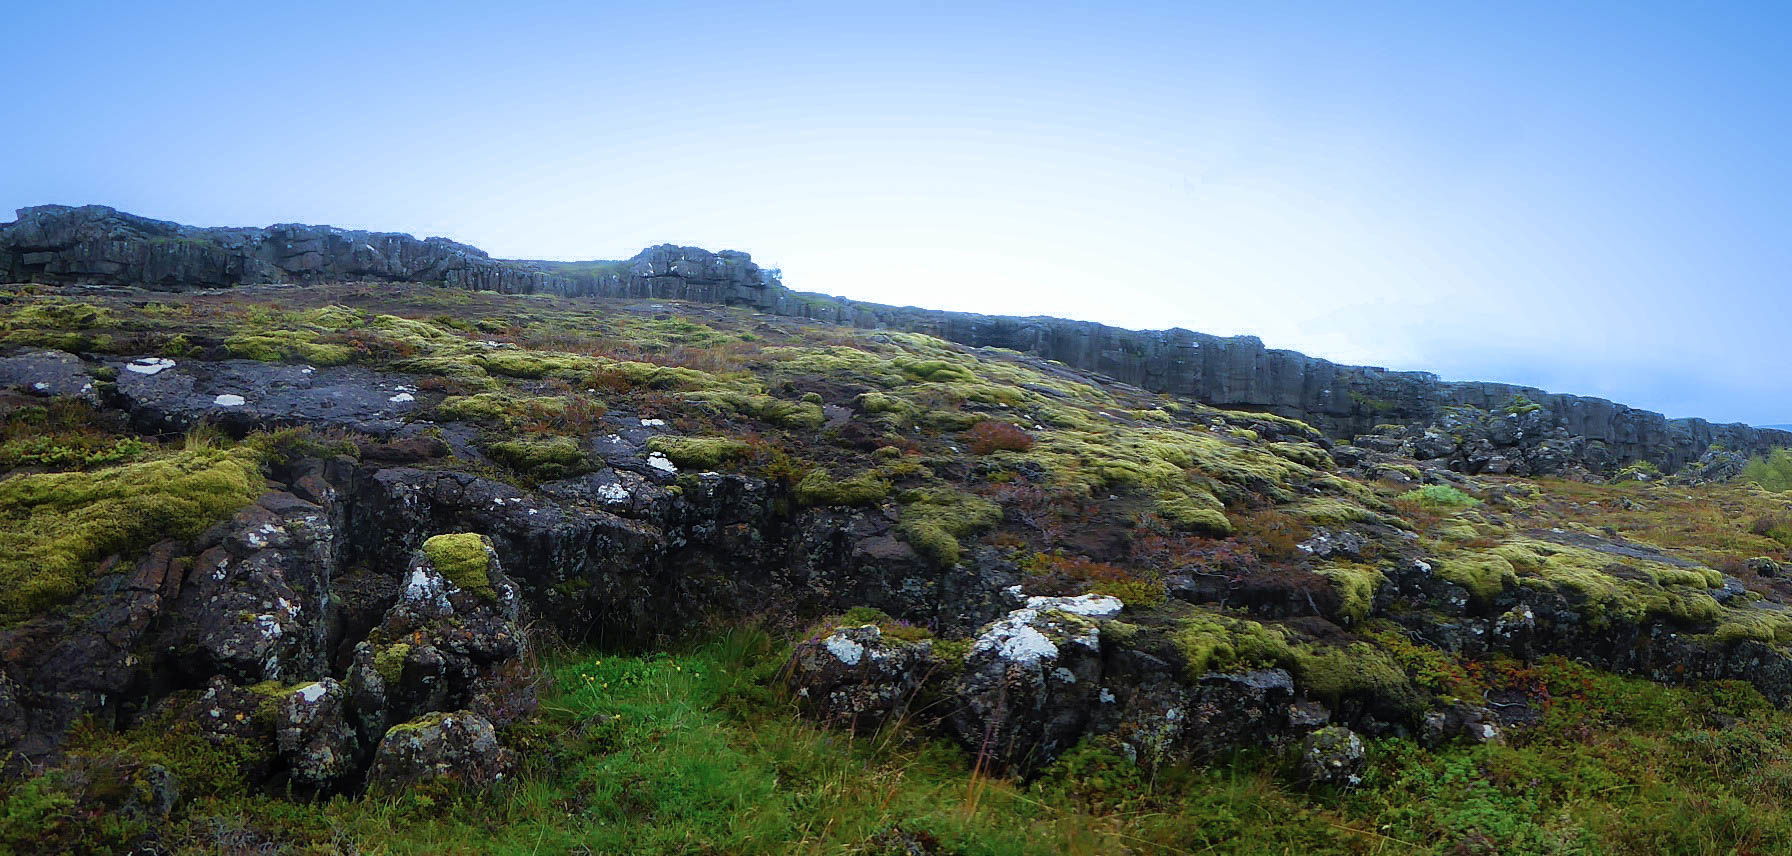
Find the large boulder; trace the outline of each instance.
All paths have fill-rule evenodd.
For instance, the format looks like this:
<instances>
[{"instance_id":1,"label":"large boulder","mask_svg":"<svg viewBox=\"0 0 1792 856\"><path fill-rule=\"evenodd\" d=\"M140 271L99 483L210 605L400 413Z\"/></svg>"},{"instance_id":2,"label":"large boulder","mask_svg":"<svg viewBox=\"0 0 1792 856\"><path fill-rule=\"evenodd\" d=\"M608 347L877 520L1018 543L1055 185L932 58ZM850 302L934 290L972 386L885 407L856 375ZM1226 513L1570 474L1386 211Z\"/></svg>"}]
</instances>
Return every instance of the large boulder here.
<instances>
[{"instance_id":1,"label":"large boulder","mask_svg":"<svg viewBox=\"0 0 1792 856\"><path fill-rule=\"evenodd\" d=\"M410 560L399 595L377 626L355 648L347 679L362 735L371 744L395 724L432 712L467 709L478 712L487 721L506 725L534 711L535 679L524 658L524 635L518 623L521 603L518 587L503 571L488 538L471 532L434 536Z\"/></svg>"},{"instance_id":2,"label":"large boulder","mask_svg":"<svg viewBox=\"0 0 1792 856\"><path fill-rule=\"evenodd\" d=\"M1080 738L1099 700L1102 671L1101 622L1119 614L1123 604L1116 598L1096 594L1073 597L1032 597L1025 606L986 626L973 642L954 690L958 705L948 719L959 740L977 755L984 769L1026 773L1054 759Z\"/></svg>"},{"instance_id":3,"label":"large boulder","mask_svg":"<svg viewBox=\"0 0 1792 856\"><path fill-rule=\"evenodd\" d=\"M393 726L385 733L376 750L367 778L368 790L376 792L394 792L426 782L445 782L472 787L488 785L503 777L512 763L512 756L500 743L493 724L478 713L463 711L434 713Z\"/></svg>"},{"instance_id":4,"label":"large boulder","mask_svg":"<svg viewBox=\"0 0 1792 856\"><path fill-rule=\"evenodd\" d=\"M332 678L324 679L288 689L270 703L277 751L296 783L307 786L327 786L358 771L358 746L348 713L349 698L346 689Z\"/></svg>"},{"instance_id":5,"label":"large boulder","mask_svg":"<svg viewBox=\"0 0 1792 856\"><path fill-rule=\"evenodd\" d=\"M788 681L805 713L822 721L860 731L871 731L907 712L925 680L937 671L940 664L932 653L931 641L911 642L885 635L876 623L835 628L827 634L799 642L789 664Z\"/></svg>"}]
</instances>

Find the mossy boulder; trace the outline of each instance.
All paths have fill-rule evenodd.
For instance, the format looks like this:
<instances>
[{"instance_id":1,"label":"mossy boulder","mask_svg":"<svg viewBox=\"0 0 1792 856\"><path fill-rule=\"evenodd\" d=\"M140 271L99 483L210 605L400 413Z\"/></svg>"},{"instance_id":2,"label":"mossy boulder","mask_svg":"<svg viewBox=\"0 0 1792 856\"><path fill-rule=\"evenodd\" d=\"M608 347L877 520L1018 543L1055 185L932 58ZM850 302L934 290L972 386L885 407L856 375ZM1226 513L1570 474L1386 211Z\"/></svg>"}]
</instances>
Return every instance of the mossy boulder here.
<instances>
[{"instance_id":1,"label":"mossy boulder","mask_svg":"<svg viewBox=\"0 0 1792 856\"><path fill-rule=\"evenodd\" d=\"M447 580L460 589L489 600L497 597L489 575L493 562L492 553L488 541L484 536L472 533L434 535L425 541L422 547L423 553L433 567Z\"/></svg>"},{"instance_id":2,"label":"mossy boulder","mask_svg":"<svg viewBox=\"0 0 1792 856\"><path fill-rule=\"evenodd\" d=\"M513 764L512 754L501 745L496 727L488 720L474 711L436 712L392 727L381 737L366 779L368 788L373 793L393 794L428 783L437 783L457 788L480 788L496 782Z\"/></svg>"}]
</instances>

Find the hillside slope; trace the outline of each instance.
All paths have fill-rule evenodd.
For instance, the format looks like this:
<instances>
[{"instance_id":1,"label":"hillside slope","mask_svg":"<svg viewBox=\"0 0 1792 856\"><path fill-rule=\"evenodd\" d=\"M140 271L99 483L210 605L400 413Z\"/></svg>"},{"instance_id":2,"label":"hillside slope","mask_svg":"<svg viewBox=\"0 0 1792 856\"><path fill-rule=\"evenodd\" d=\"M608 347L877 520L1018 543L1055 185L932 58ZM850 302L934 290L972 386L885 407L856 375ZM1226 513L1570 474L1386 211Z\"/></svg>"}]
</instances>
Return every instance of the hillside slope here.
<instances>
[{"instance_id":1,"label":"hillside slope","mask_svg":"<svg viewBox=\"0 0 1792 856\"><path fill-rule=\"evenodd\" d=\"M491 292L386 281L234 286L224 291L18 285L0 303L0 467L0 738L10 753L0 843L19 851L539 852L998 852L1774 852L1792 845L1784 741L1792 692L1792 585L1784 577L1792 498L1736 482L1690 483L1634 467L1612 482L1463 472L1467 445L1545 417L1533 401L1339 443L1300 421L1220 409L1023 353L707 303ZM1697 478L1720 478L1740 455L1705 454ZM1560 446L1522 446L1530 462Z\"/></svg>"},{"instance_id":2,"label":"hillside slope","mask_svg":"<svg viewBox=\"0 0 1792 856\"><path fill-rule=\"evenodd\" d=\"M515 293L674 299L749 306L764 312L848 326L918 332L970 346L1013 349L1096 372L1136 386L1221 406L1269 412L1307 422L1335 439L1348 439L1390 422L1421 429L1449 420L1457 407L1495 413L1521 402L1537 405L1540 415L1527 439L1560 441L1546 454L1534 457L1506 432L1483 432L1499 451L1452 450L1460 468L1554 475L1572 466L1606 474L1639 459L1671 472L1697 459L1714 444L1751 455L1792 443L1792 432L1663 415L1596 398L1559 394L1511 384L1443 381L1434 374L1338 364L1291 351L1266 348L1256 337L1218 337L1186 330L1138 331L1054 318L991 316L881 305L791 291L744 253L665 245L649 248L629 260L574 263L498 260L473 247L443 239L289 224L258 228L199 228L139 217L102 206L22 208L15 223L0 226L0 280L67 284L100 283L177 290L268 283L364 279L440 283L453 287Z\"/></svg>"}]
</instances>

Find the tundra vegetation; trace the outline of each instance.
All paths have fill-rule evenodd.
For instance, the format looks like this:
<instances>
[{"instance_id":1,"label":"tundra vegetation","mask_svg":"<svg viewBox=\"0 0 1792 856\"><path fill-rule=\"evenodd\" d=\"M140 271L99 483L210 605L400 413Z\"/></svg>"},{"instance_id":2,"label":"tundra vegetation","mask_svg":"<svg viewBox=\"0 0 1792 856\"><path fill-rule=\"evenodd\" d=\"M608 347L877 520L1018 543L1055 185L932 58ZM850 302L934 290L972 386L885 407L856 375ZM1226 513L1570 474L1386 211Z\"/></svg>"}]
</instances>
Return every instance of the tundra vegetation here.
<instances>
[{"instance_id":1,"label":"tundra vegetation","mask_svg":"<svg viewBox=\"0 0 1792 856\"><path fill-rule=\"evenodd\" d=\"M324 788L273 775L289 743L220 738L175 713L207 690L205 677L172 672L76 719L42 763L13 764L0 787L0 852L589 853L1767 853L1792 851L1792 719L1783 682L1708 662L1763 661L1792 644L1792 588L1781 572L1792 537L1792 457L1778 450L1724 483L1684 484L1657 472L1610 480L1471 475L1404 458L1346 465L1341 444L1294 420L1156 395L1014 352L966 348L920 334L848 329L689 303L501 295L414 285L356 283L180 294L15 287L0 297L4 355L52 349L77 356L92 386L78 395L0 395L0 627L14 647L87 622L127 569L158 541L191 542L247 519L271 485L297 486L302 474L373 472L400 444L368 427L215 417L154 422L123 388L134 359L334 369L404 381L408 478L477 476L521 497L552 495L615 515L634 503L675 522L724 476L763 487L766 519L701 521L707 531L874 530L877 549L950 586L1006 573L1019 593L949 594L982 618L966 628L937 613L902 614L901 581L844 586L785 602L643 621L650 630L608 638L547 617L606 581L518 579L538 707L493 721L513 761L505 776L477 788L445 777L371 791L358 779ZM1181 686L1280 669L1301 697L1365 736L1349 780L1317 781L1303 762L1302 732L1147 758L1132 736L1154 722L1083 728L1077 740L1003 770L947 727L957 682L988 653L983 628L1028 598L1117 598L1117 616L1039 608L1072 633L1098 627L1102 650L1161 664ZM385 687L398 687L482 616L514 602L490 534L462 526L413 539L418 557L467 601L448 630L380 628L323 670L350 684L357 656ZM856 730L816 721L791 676L802 649L856 628L929 662L890 717ZM254 714L281 728L294 694L324 694L322 674L257 684ZM1472 709L1498 715L1497 740L1427 733L1428 715ZM1503 649L1450 636L1512 631L1524 621L1523 640ZM344 599L365 579L404 569L344 569ZM441 728L439 709L379 730ZM1645 641L1681 660L1630 657ZM1515 398L1506 414L1529 417L1541 405ZM626 467L615 449L642 433Z\"/></svg>"}]
</instances>

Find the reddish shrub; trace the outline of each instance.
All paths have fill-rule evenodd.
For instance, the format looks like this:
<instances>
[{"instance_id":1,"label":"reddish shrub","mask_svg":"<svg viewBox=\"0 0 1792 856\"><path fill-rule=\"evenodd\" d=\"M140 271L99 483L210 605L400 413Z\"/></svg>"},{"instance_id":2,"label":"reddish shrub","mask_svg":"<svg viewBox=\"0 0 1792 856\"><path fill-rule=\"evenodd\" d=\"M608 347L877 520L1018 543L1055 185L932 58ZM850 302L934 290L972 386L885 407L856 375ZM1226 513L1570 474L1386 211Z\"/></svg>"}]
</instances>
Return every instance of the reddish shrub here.
<instances>
[{"instance_id":1,"label":"reddish shrub","mask_svg":"<svg viewBox=\"0 0 1792 856\"><path fill-rule=\"evenodd\" d=\"M984 421L976 424L964 434L964 440L974 454L982 455L997 451L1012 451L1023 452L1029 450L1034 444L1034 438L1019 427L1009 423L994 421Z\"/></svg>"}]
</instances>

